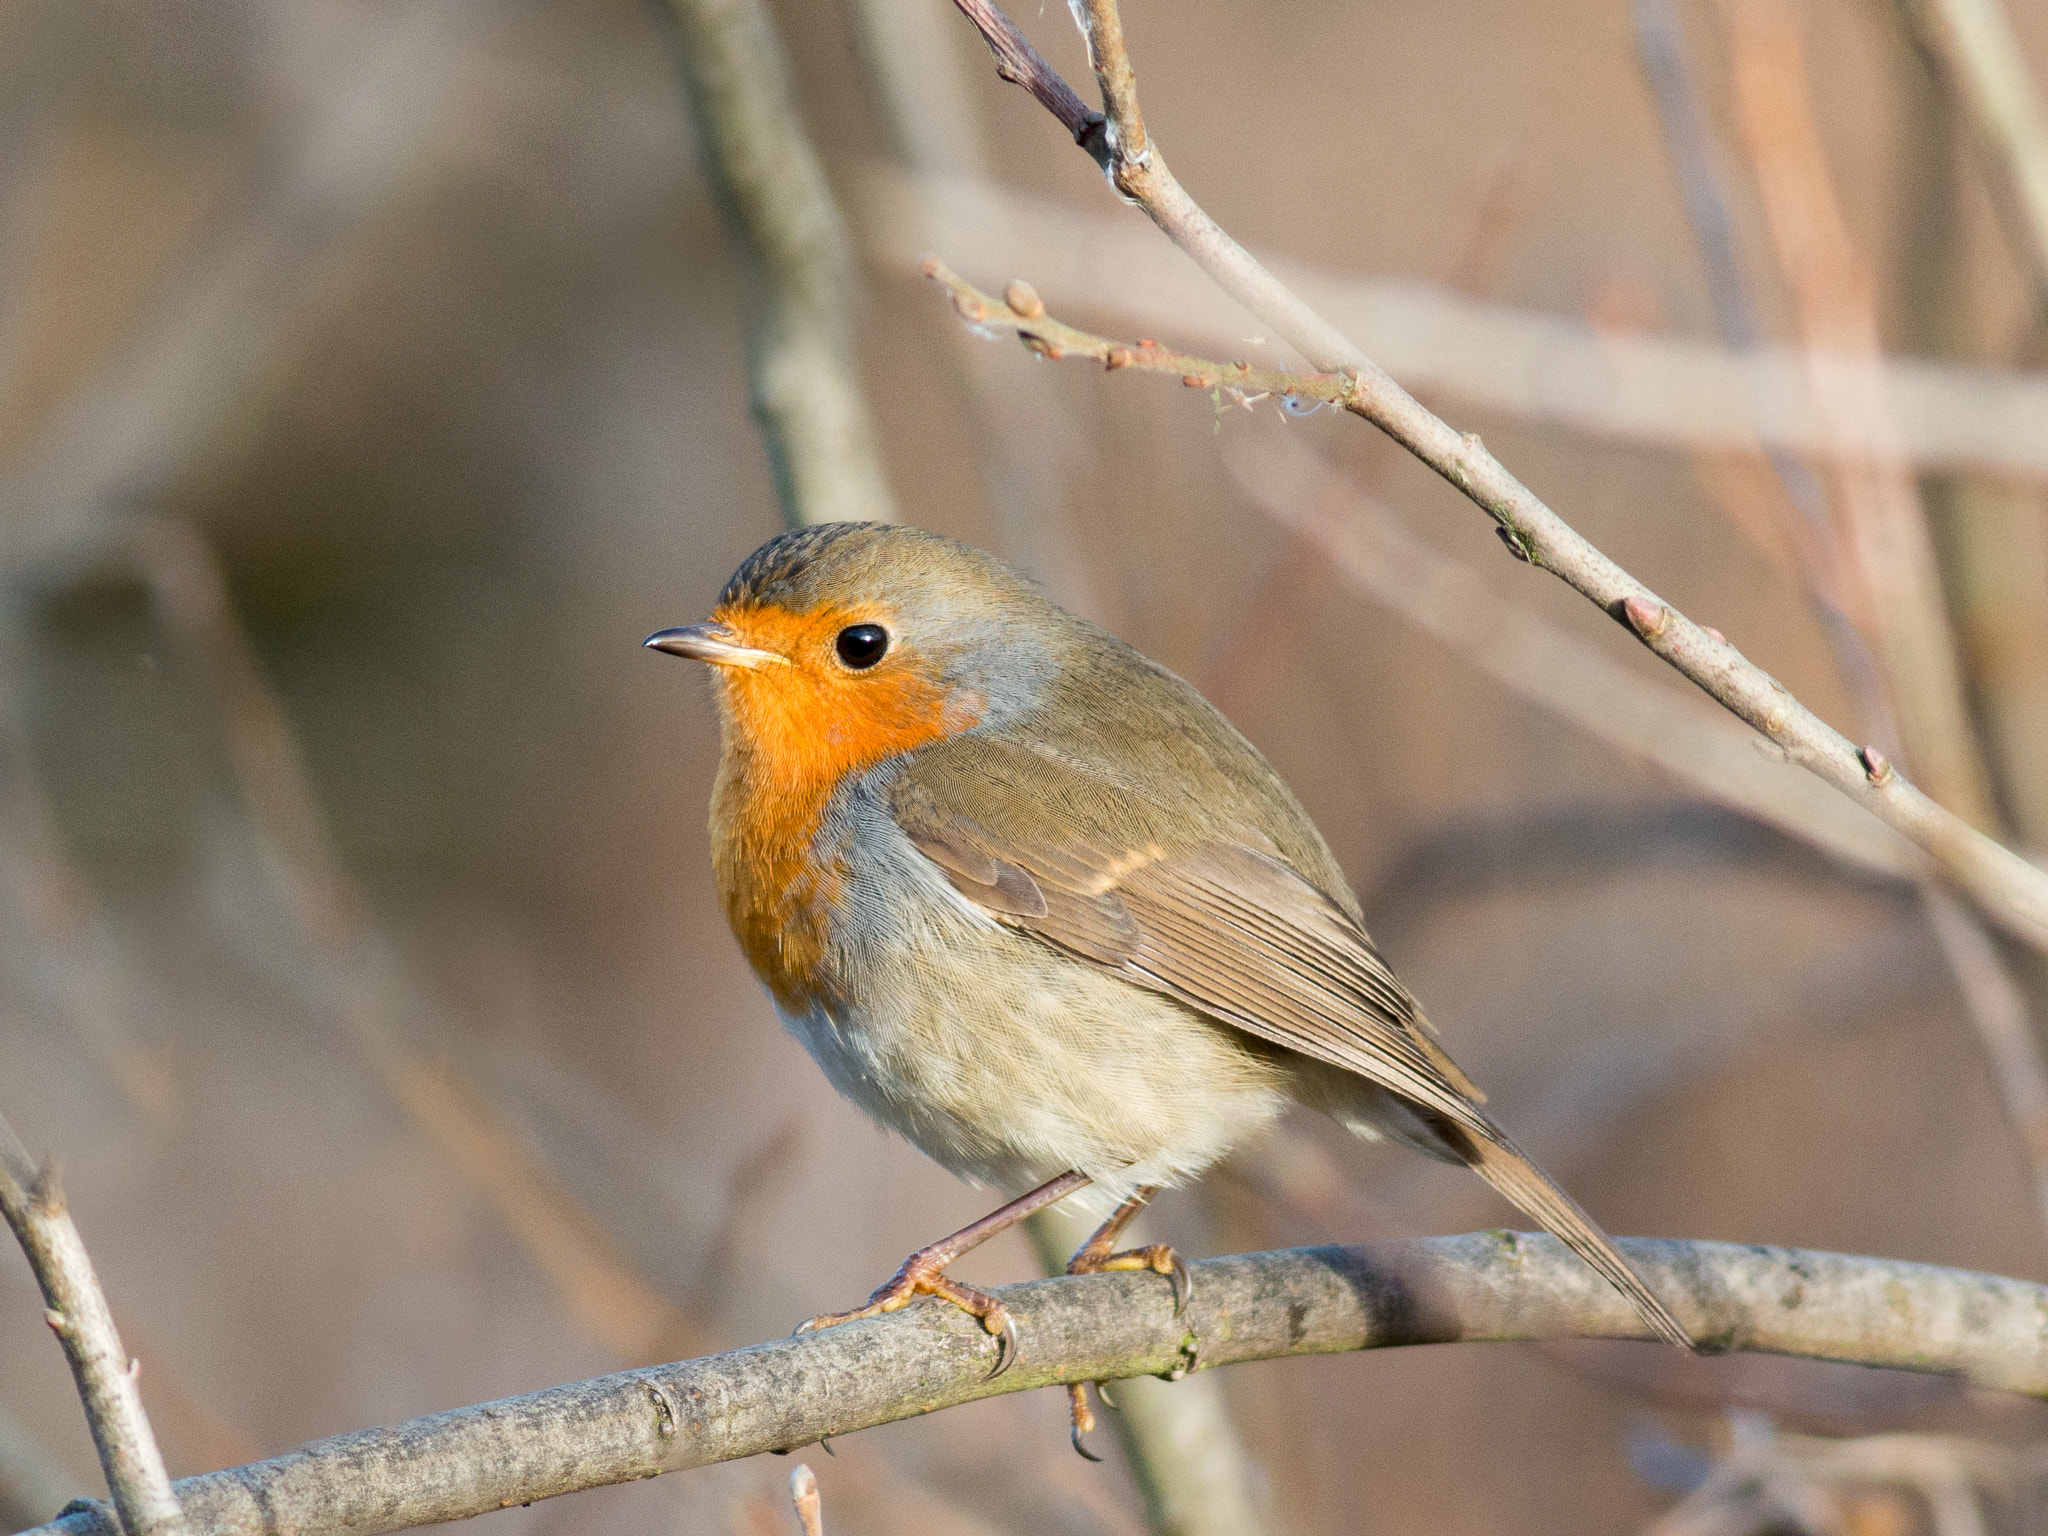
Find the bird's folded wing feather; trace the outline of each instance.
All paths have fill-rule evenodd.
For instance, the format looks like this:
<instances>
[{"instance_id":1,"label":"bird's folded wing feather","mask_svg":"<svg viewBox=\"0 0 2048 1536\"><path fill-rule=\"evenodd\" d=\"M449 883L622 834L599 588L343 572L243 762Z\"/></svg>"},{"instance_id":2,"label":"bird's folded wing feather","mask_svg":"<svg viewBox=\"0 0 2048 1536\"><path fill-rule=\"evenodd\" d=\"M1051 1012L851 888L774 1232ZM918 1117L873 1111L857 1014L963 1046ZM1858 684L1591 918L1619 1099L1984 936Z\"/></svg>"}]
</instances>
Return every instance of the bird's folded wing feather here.
<instances>
[{"instance_id":1,"label":"bird's folded wing feather","mask_svg":"<svg viewBox=\"0 0 2048 1536\"><path fill-rule=\"evenodd\" d=\"M1477 1089L1425 1033L1418 1009L1351 914L1279 855L1275 843L1255 830L1235 838L1212 833L1192 808L1159 803L1050 750L965 736L915 754L891 786L891 811L900 828L966 898L1003 922L1273 1044L1358 1074L1417 1106L1451 1150L1513 1202L1548 1227L1621 1291L1664 1338L1691 1348L1687 1332L1584 1212L1485 1115Z\"/></svg>"},{"instance_id":2,"label":"bird's folded wing feather","mask_svg":"<svg viewBox=\"0 0 2048 1536\"><path fill-rule=\"evenodd\" d=\"M1022 746L982 740L918 754L892 786L892 810L900 828L964 895L998 919L1272 1043L1364 1076L1482 1137L1498 1134L1477 1107L1482 1096L1422 1031L1416 1006L1351 915L1274 852L1241 841L1204 835L1169 807L1141 800L1071 764Z\"/></svg>"}]
</instances>

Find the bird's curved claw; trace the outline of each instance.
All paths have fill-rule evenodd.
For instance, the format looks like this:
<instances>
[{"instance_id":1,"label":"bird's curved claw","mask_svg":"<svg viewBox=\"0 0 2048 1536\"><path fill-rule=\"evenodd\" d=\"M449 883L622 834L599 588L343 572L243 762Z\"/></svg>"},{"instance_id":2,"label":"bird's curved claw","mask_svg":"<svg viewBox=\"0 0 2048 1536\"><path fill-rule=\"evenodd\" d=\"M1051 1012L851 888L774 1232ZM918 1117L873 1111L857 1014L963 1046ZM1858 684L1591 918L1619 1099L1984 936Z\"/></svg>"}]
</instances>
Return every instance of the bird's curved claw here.
<instances>
[{"instance_id":1,"label":"bird's curved claw","mask_svg":"<svg viewBox=\"0 0 2048 1536\"><path fill-rule=\"evenodd\" d=\"M1070 1441L1076 1453L1088 1461L1100 1463L1103 1459L1088 1448L1084 1437L1094 1429L1096 1421L1087 1401L1085 1383L1073 1383L1068 1386L1070 1406Z\"/></svg>"},{"instance_id":2,"label":"bird's curved claw","mask_svg":"<svg viewBox=\"0 0 2048 1536\"><path fill-rule=\"evenodd\" d=\"M1171 1261L1170 1278L1174 1300L1174 1314L1176 1318L1183 1317L1192 1298L1193 1285L1191 1272L1187 1264L1178 1252L1174 1250Z\"/></svg>"},{"instance_id":3,"label":"bird's curved claw","mask_svg":"<svg viewBox=\"0 0 2048 1536\"><path fill-rule=\"evenodd\" d=\"M1095 1463L1101 1463L1103 1458L1089 1449L1084 1440L1081 1426L1077 1423L1072 1426L1070 1437L1073 1448L1082 1458Z\"/></svg>"},{"instance_id":4,"label":"bird's curved claw","mask_svg":"<svg viewBox=\"0 0 2048 1536\"><path fill-rule=\"evenodd\" d=\"M988 1380L999 1378L1013 1366L1021 1354L1021 1339L1015 1319L1006 1306L982 1321L997 1338L998 1353L996 1362L989 1375Z\"/></svg>"}]
</instances>

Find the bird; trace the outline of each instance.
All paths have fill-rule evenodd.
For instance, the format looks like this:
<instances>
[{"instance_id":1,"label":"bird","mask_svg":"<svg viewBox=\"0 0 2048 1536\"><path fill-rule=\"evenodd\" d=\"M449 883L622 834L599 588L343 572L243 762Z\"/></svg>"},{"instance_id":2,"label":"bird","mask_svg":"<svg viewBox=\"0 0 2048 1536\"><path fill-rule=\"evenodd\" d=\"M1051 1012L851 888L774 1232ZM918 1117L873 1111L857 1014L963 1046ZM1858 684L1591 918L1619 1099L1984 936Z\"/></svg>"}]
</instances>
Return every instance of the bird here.
<instances>
[{"instance_id":1,"label":"bird","mask_svg":"<svg viewBox=\"0 0 2048 1536\"><path fill-rule=\"evenodd\" d=\"M1692 1335L1589 1216L1509 1139L1366 931L1359 902L1309 815L1256 748L1188 683L1125 642L1059 606L1032 580L975 547L909 525L841 522L791 529L764 542L731 575L706 622L656 631L643 645L710 665L722 744L709 810L713 871L729 925L784 1024L839 1092L948 1170L1016 1197L981 1221L916 1251L862 1306L803 1324L824 1328L936 1296L974 1315L996 1339L996 1374L1018 1357L1017 1326L1000 1299L949 1277L948 1263L1038 1209L1068 1199L1105 1217L1068 1272L1145 1269L1170 1279L1178 1312L1191 1293L1186 1263L1164 1244L1119 1252L1118 1238L1158 1189L1190 1181L1297 1103L1325 1113L1350 1131L1470 1168L1621 1291L1656 1336L1691 1349ZM1075 1448L1093 1419L1079 1385L1071 1387Z\"/></svg>"}]
</instances>

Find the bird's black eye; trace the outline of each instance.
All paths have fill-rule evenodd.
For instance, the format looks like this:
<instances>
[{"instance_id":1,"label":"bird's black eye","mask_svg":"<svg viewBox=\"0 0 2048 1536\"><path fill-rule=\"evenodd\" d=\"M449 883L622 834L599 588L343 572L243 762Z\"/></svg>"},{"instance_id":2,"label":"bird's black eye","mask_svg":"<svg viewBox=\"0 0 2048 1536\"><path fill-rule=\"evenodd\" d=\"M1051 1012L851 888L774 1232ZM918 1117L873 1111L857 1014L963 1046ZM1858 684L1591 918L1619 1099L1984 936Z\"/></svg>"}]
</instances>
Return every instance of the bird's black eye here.
<instances>
[{"instance_id":1,"label":"bird's black eye","mask_svg":"<svg viewBox=\"0 0 2048 1536\"><path fill-rule=\"evenodd\" d=\"M889 634L882 626L874 624L857 624L841 630L836 638L835 647L838 657L848 668L862 670L872 667L882 659L889 647Z\"/></svg>"}]
</instances>

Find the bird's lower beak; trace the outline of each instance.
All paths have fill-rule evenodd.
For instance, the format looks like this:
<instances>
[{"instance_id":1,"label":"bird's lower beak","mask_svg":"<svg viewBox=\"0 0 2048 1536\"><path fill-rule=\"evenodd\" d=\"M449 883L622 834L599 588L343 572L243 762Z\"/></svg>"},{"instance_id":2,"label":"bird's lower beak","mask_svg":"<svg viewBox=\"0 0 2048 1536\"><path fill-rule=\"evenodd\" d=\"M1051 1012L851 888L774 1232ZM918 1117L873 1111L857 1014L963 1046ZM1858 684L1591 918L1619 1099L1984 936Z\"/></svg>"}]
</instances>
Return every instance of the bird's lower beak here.
<instances>
[{"instance_id":1,"label":"bird's lower beak","mask_svg":"<svg viewBox=\"0 0 2048 1536\"><path fill-rule=\"evenodd\" d=\"M716 665L752 669L787 664L787 658L775 652L751 648L740 644L736 635L723 625L707 623L661 630L651 635L642 643L646 647Z\"/></svg>"}]
</instances>

